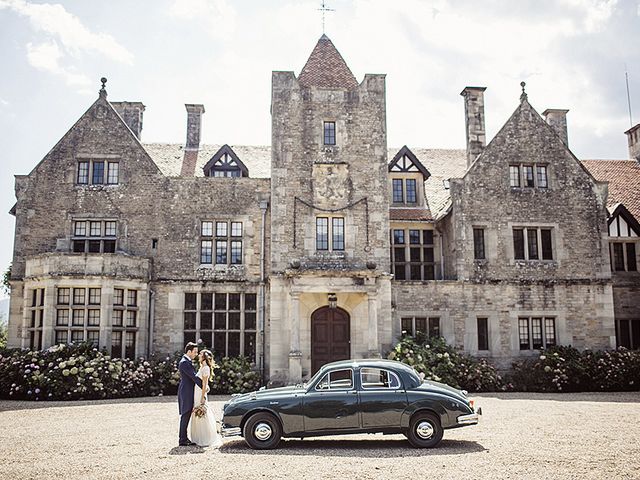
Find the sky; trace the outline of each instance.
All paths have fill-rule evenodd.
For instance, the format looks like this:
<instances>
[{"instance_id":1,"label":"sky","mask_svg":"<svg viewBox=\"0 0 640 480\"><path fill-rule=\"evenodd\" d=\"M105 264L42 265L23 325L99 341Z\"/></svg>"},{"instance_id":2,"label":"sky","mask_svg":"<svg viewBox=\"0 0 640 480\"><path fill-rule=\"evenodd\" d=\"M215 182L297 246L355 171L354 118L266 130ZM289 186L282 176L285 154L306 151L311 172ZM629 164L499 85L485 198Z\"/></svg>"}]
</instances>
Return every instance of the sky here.
<instances>
[{"instance_id":1,"label":"sky","mask_svg":"<svg viewBox=\"0 0 640 480\"><path fill-rule=\"evenodd\" d=\"M321 1L273 0L117 0L101 1L73 0L47 3L23 0L0 0L0 143L3 147L0 162L0 269L4 273L12 258L14 221L8 212L15 202L13 175L29 173L96 98L102 75L108 78L107 89L110 100L142 101L146 105L142 141L183 143L186 135L186 103L204 103L202 142L259 145L270 144L270 78L272 70L300 71L322 32ZM568 108L569 146L578 158L629 158L624 133L630 126L625 70L628 74L633 124L640 120L640 0L327 0L326 31L360 82L365 73L386 73L388 146L423 148L465 148L464 107L460 93L465 86L484 86L487 135L491 139L518 105L521 81L525 81L530 103L540 112L548 108Z\"/></svg>"}]
</instances>

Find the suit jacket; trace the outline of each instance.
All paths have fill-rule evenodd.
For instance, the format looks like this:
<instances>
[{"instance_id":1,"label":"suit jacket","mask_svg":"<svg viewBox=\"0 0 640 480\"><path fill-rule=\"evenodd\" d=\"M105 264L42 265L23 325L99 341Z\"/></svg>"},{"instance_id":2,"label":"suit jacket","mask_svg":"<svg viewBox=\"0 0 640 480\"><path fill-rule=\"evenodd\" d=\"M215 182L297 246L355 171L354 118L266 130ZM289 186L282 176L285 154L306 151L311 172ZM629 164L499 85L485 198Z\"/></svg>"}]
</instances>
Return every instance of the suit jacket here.
<instances>
[{"instance_id":1,"label":"suit jacket","mask_svg":"<svg viewBox=\"0 0 640 480\"><path fill-rule=\"evenodd\" d=\"M194 405L194 388L196 384L202 388L202 380L196 376L192 361L187 355L183 355L178 364L178 369L181 377L178 389L178 402L180 416L191 412Z\"/></svg>"}]
</instances>

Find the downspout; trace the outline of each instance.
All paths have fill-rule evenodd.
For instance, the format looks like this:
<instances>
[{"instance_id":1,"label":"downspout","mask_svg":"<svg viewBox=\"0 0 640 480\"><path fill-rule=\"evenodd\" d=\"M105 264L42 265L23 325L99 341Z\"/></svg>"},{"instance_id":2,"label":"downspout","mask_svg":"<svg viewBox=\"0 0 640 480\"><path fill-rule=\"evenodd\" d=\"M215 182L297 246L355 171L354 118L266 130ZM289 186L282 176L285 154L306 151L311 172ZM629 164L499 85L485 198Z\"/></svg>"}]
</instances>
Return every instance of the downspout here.
<instances>
[{"instance_id":1,"label":"downspout","mask_svg":"<svg viewBox=\"0 0 640 480\"><path fill-rule=\"evenodd\" d=\"M259 294L260 307L258 321L258 325L261 347L259 365L261 377L264 383L265 365L265 360L266 338L265 334L266 298L265 292L266 288L265 282L266 242L266 217L267 209L269 204L268 201L261 201L259 205L262 214L261 229L260 273Z\"/></svg>"},{"instance_id":2,"label":"downspout","mask_svg":"<svg viewBox=\"0 0 640 480\"><path fill-rule=\"evenodd\" d=\"M436 225L436 230L437 230L439 234L440 244L440 270L441 276L440 280L444 280L445 278L444 252L443 233Z\"/></svg>"},{"instance_id":3,"label":"downspout","mask_svg":"<svg viewBox=\"0 0 640 480\"><path fill-rule=\"evenodd\" d=\"M155 291L150 288L149 307L149 320L148 325L149 323L148 344L148 355L146 356L151 356L153 353L153 339L155 312Z\"/></svg>"}]
</instances>

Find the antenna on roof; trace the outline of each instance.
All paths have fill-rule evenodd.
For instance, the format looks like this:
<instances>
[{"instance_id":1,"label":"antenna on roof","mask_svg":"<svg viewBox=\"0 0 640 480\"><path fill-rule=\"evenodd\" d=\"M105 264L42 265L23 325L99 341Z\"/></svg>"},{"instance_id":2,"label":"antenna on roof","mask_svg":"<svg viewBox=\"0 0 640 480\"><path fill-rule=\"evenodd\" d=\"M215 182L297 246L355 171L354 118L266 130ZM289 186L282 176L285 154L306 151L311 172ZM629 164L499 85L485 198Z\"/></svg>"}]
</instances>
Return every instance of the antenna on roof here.
<instances>
[{"instance_id":1,"label":"antenna on roof","mask_svg":"<svg viewBox=\"0 0 640 480\"><path fill-rule=\"evenodd\" d=\"M625 64L625 72L626 88L628 104L629 117L630 121L630 127L633 127L632 113L630 96L629 83L627 68L626 62Z\"/></svg>"},{"instance_id":2,"label":"antenna on roof","mask_svg":"<svg viewBox=\"0 0 640 480\"><path fill-rule=\"evenodd\" d=\"M335 9L327 8L324 0L321 2L321 6L322 7L317 10L322 12L322 29L323 35L325 32L325 13L327 12L331 12L335 11Z\"/></svg>"}]
</instances>

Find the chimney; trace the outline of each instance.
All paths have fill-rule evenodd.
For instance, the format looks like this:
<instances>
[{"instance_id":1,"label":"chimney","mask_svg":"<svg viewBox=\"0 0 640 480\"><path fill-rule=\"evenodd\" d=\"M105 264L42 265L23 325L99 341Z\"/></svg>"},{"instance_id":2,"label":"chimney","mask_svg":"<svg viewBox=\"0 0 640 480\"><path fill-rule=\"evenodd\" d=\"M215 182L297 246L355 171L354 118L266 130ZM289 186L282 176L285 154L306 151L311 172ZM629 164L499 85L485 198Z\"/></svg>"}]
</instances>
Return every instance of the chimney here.
<instances>
[{"instance_id":1,"label":"chimney","mask_svg":"<svg viewBox=\"0 0 640 480\"><path fill-rule=\"evenodd\" d=\"M545 120L554 130L561 139L564 144L568 146L568 139L567 126L566 115L569 110L561 109L546 109L542 114Z\"/></svg>"},{"instance_id":2,"label":"chimney","mask_svg":"<svg viewBox=\"0 0 640 480\"><path fill-rule=\"evenodd\" d=\"M143 113L146 107L140 102L133 102L123 101L121 102L111 102L111 104L126 124L138 139L139 141L141 138L141 133L143 125Z\"/></svg>"},{"instance_id":3,"label":"chimney","mask_svg":"<svg viewBox=\"0 0 640 480\"><path fill-rule=\"evenodd\" d=\"M205 111L203 104L185 104L187 112L187 131L185 149L181 172L181 176L194 176L196 167L200 143L201 131L202 115Z\"/></svg>"},{"instance_id":4,"label":"chimney","mask_svg":"<svg viewBox=\"0 0 640 480\"><path fill-rule=\"evenodd\" d=\"M640 123L625 132L628 137L628 141L629 155L630 159L633 159L640 162Z\"/></svg>"},{"instance_id":5,"label":"chimney","mask_svg":"<svg viewBox=\"0 0 640 480\"><path fill-rule=\"evenodd\" d=\"M467 166L471 165L476 158L483 150L486 145L486 137L484 113L484 92L487 87L472 87L468 86L459 94L464 97L465 105L465 120L466 134L467 156Z\"/></svg>"}]
</instances>

